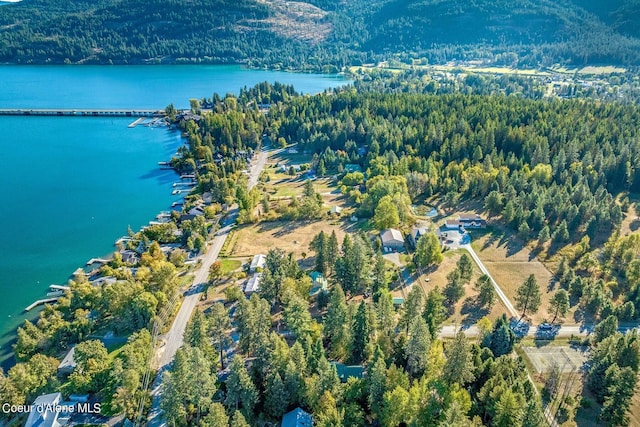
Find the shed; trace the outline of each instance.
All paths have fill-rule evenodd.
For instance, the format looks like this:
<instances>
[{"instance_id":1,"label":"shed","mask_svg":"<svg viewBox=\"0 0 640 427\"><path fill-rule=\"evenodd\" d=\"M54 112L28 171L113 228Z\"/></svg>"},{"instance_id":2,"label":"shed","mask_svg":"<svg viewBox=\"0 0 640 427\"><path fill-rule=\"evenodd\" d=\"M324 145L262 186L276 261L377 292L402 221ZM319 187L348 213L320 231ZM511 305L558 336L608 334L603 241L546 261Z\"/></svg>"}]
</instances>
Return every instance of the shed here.
<instances>
[{"instance_id":1,"label":"shed","mask_svg":"<svg viewBox=\"0 0 640 427\"><path fill-rule=\"evenodd\" d=\"M333 206L330 211L331 214L340 215L343 209L342 207L338 206Z\"/></svg>"},{"instance_id":2,"label":"shed","mask_svg":"<svg viewBox=\"0 0 640 427\"><path fill-rule=\"evenodd\" d=\"M315 295L322 290L328 290L328 284L327 279L319 272L315 271L309 274L312 280L312 285L309 294L311 296Z\"/></svg>"}]
</instances>

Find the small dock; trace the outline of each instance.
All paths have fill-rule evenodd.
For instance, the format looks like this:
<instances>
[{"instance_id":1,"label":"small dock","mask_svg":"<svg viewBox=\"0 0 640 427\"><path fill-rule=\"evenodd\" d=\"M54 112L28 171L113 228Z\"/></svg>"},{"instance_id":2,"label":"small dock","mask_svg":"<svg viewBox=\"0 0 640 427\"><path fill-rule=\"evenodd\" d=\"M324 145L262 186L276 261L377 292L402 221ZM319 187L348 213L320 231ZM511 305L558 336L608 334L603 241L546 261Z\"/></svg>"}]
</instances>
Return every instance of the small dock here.
<instances>
[{"instance_id":1,"label":"small dock","mask_svg":"<svg viewBox=\"0 0 640 427\"><path fill-rule=\"evenodd\" d=\"M144 117L140 117L133 122L128 125L129 128L135 128L137 125L142 123L146 118Z\"/></svg>"},{"instance_id":2,"label":"small dock","mask_svg":"<svg viewBox=\"0 0 640 427\"><path fill-rule=\"evenodd\" d=\"M26 307L24 311L26 311L27 312L40 305L58 301L59 297L53 297L51 298L47 298L38 300L34 302L30 305Z\"/></svg>"},{"instance_id":3,"label":"small dock","mask_svg":"<svg viewBox=\"0 0 640 427\"><path fill-rule=\"evenodd\" d=\"M111 261L110 259L100 258L92 258L85 264L87 265L91 265L95 263L104 264L106 264L110 262Z\"/></svg>"},{"instance_id":4,"label":"small dock","mask_svg":"<svg viewBox=\"0 0 640 427\"><path fill-rule=\"evenodd\" d=\"M62 290L60 291L70 290L70 286L62 285L57 285L53 284L48 287L52 290Z\"/></svg>"},{"instance_id":5,"label":"small dock","mask_svg":"<svg viewBox=\"0 0 640 427\"><path fill-rule=\"evenodd\" d=\"M173 168L170 162L162 161L160 162L158 162L160 169L173 169Z\"/></svg>"}]
</instances>

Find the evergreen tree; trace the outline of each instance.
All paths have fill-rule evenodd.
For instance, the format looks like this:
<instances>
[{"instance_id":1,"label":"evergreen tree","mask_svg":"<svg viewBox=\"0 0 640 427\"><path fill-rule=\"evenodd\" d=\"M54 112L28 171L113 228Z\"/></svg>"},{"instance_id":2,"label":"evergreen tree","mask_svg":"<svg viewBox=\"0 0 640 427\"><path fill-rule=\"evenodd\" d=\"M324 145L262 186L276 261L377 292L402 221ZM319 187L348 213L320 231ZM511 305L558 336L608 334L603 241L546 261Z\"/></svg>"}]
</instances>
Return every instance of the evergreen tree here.
<instances>
[{"instance_id":1,"label":"evergreen tree","mask_svg":"<svg viewBox=\"0 0 640 427\"><path fill-rule=\"evenodd\" d=\"M559 289L553 296L549 302L550 308L554 315L551 323L555 322L556 319L559 315L561 318L565 316L569 308L569 295L567 291L563 289Z\"/></svg>"},{"instance_id":2,"label":"evergreen tree","mask_svg":"<svg viewBox=\"0 0 640 427\"><path fill-rule=\"evenodd\" d=\"M447 360L443 370L443 380L448 384L455 384L464 385L473 381L474 377L473 368L474 370L473 357L471 351L471 347L466 337L462 331L458 331L452 344L449 345L445 351Z\"/></svg>"},{"instance_id":3,"label":"evergreen tree","mask_svg":"<svg viewBox=\"0 0 640 427\"><path fill-rule=\"evenodd\" d=\"M492 425L496 427L512 427L521 425L524 415L524 410L525 403L520 394L515 393L511 390L507 388L501 395L496 405L496 411L495 416L493 419Z\"/></svg>"},{"instance_id":4,"label":"evergreen tree","mask_svg":"<svg viewBox=\"0 0 640 427\"><path fill-rule=\"evenodd\" d=\"M530 313L536 313L541 304L541 293L535 276L532 273L517 290L515 299L517 308L522 311L522 318L526 315L528 309Z\"/></svg>"},{"instance_id":5,"label":"evergreen tree","mask_svg":"<svg viewBox=\"0 0 640 427\"><path fill-rule=\"evenodd\" d=\"M211 313L209 319L209 333L212 338L213 345L218 354L221 367L221 369L225 369L225 361L224 354L226 349L232 342L228 332L232 326L230 321L228 312L222 303L213 303L211 309Z\"/></svg>"},{"instance_id":6,"label":"evergreen tree","mask_svg":"<svg viewBox=\"0 0 640 427\"><path fill-rule=\"evenodd\" d=\"M470 257L467 253L463 253L461 257L457 262L456 269L459 271L460 277L463 283L470 283L473 273L473 264Z\"/></svg>"},{"instance_id":7,"label":"evergreen tree","mask_svg":"<svg viewBox=\"0 0 640 427\"><path fill-rule=\"evenodd\" d=\"M478 278L475 285L475 289L478 293L478 297L477 297L479 305L490 309L495 302L496 296L495 290L489 276L484 274Z\"/></svg>"},{"instance_id":8,"label":"evergreen tree","mask_svg":"<svg viewBox=\"0 0 640 427\"><path fill-rule=\"evenodd\" d=\"M353 324L353 337L351 355L352 362L358 364L366 359L370 337L370 328L368 308L364 301L361 301L355 316Z\"/></svg>"},{"instance_id":9,"label":"evergreen tree","mask_svg":"<svg viewBox=\"0 0 640 427\"><path fill-rule=\"evenodd\" d=\"M459 270L455 269L447 275L447 284L444 289L444 294L446 298L448 305L452 306L456 304L464 294L464 283L461 277Z\"/></svg>"},{"instance_id":10,"label":"evergreen tree","mask_svg":"<svg viewBox=\"0 0 640 427\"><path fill-rule=\"evenodd\" d=\"M236 411L232 417L230 425L230 427L251 427L249 423L246 420L244 416L241 411Z\"/></svg>"},{"instance_id":11,"label":"evergreen tree","mask_svg":"<svg viewBox=\"0 0 640 427\"><path fill-rule=\"evenodd\" d=\"M324 231L320 231L320 233L314 237L310 244L310 249L316 252L315 266L315 270L325 275L327 271L328 263L328 240Z\"/></svg>"},{"instance_id":12,"label":"evergreen tree","mask_svg":"<svg viewBox=\"0 0 640 427\"><path fill-rule=\"evenodd\" d=\"M419 286L413 286L408 295L403 307L404 310L399 320L398 326L408 332L410 324L416 317L421 315L423 311L423 302L424 294L422 290Z\"/></svg>"},{"instance_id":13,"label":"evergreen tree","mask_svg":"<svg viewBox=\"0 0 640 427\"><path fill-rule=\"evenodd\" d=\"M325 336L329 341L328 347L330 356L336 358L340 359L346 355L350 345L351 337L350 320L348 316L347 306L345 296L340 285L337 284L330 289L330 297L326 317L325 315L324 328Z\"/></svg>"},{"instance_id":14,"label":"evergreen tree","mask_svg":"<svg viewBox=\"0 0 640 427\"><path fill-rule=\"evenodd\" d=\"M258 398L258 394L254 384L245 367L242 357L236 355L233 359L230 368L230 373L226 382L227 392L225 400L227 407L232 408L237 411L241 405L246 414L252 414L253 410Z\"/></svg>"},{"instance_id":15,"label":"evergreen tree","mask_svg":"<svg viewBox=\"0 0 640 427\"><path fill-rule=\"evenodd\" d=\"M613 365L606 371L607 382L610 384L607 390L606 397L602 406L600 418L610 426L626 426L629 422L629 417L628 413L631 400L636 391L637 377L637 372L634 372L631 368L627 367L620 369L617 365Z\"/></svg>"},{"instance_id":16,"label":"evergreen tree","mask_svg":"<svg viewBox=\"0 0 640 427\"><path fill-rule=\"evenodd\" d=\"M380 252L377 252L375 258L375 262L373 271L372 290L373 295L375 300L377 300L379 292L383 289L387 289L386 269L385 260Z\"/></svg>"},{"instance_id":17,"label":"evergreen tree","mask_svg":"<svg viewBox=\"0 0 640 427\"><path fill-rule=\"evenodd\" d=\"M368 371L367 379L368 395L368 400L369 408L373 414L380 416L382 407L384 393L386 392L387 370L386 363L382 357L378 357Z\"/></svg>"},{"instance_id":18,"label":"evergreen tree","mask_svg":"<svg viewBox=\"0 0 640 427\"><path fill-rule=\"evenodd\" d=\"M515 340L515 333L509 328L509 324L505 314L504 314L496 320L492 332L486 335L483 341L483 346L490 349L496 358L509 353L512 351Z\"/></svg>"},{"instance_id":19,"label":"evergreen tree","mask_svg":"<svg viewBox=\"0 0 640 427\"><path fill-rule=\"evenodd\" d=\"M428 356L431 343L429 331L425 321L422 317L417 316L413 320L409 329L408 338L404 346L404 353L407 360L407 369L413 378L418 378L424 371L427 367Z\"/></svg>"},{"instance_id":20,"label":"evergreen tree","mask_svg":"<svg viewBox=\"0 0 640 427\"><path fill-rule=\"evenodd\" d=\"M302 338L306 335L311 333L310 326L312 322L311 316L308 309L308 303L305 301L292 290L288 290L284 299L285 303L283 312L283 316L285 323L290 330L294 333L297 338Z\"/></svg>"},{"instance_id":21,"label":"evergreen tree","mask_svg":"<svg viewBox=\"0 0 640 427\"><path fill-rule=\"evenodd\" d=\"M333 270L335 263L338 258L339 254L339 247L337 238L335 230L333 230L329 238L325 249L327 262L331 270Z\"/></svg>"},{"instance_id":22,"label":"evergreen tree","mask_svg":"<svg viewBox=\"0 0 640 427\"><path fill-rule=\"evenodd\" d=\"M272 418L277 419L281 418L289 403L289 396L282 380L279 374L276 370L272 370L267 377L267 382L265 390L265 399L264 408L267 415Z\"/></svg>"},{"instance_id":23,"label":"evergreen tree","mask_svg":"<svg viewBox=\"0 0 640 427\"><path fill-rule=\"evenodd\" d=\"M201 426L206 427L229 427L229 418L225 411L225 409L223 405L217 402L213 402L209 407L209 411L207 415L203 418L201 422Z\"/></svg>"}]
</instances>

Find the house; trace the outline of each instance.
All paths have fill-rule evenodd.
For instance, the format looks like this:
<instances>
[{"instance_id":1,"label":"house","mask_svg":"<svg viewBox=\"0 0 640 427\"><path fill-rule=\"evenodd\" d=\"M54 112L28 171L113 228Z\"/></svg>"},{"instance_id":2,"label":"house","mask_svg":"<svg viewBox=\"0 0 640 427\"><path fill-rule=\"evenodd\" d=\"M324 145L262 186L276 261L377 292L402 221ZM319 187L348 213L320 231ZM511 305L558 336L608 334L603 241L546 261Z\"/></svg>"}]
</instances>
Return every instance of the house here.
<instances>
[{"instance_id":1,"label":"house","mask_svg":"<svg viewBox=\"0 0 640 427\"><path fill-rule=\"evenodd\" d=\"M482 228L486 227L486 220L479 215L475 214L459 214L459 220L465 228Z\"/></svg>"},{"instance_id":2,"label":"house","mask_svg":"<svg viewBox=\"0 0 640 427\"><path fill-rule=\"evenodd\" d=\"M330 213L336 215L340 215L343 209L342 207L338 206L333 206L330 211Z\"/></svg>"},{"instance_id":3,"label":"house","mask_svg":"<svg viewBox=\"0 0 640 427\"><path fill-rule=\"evenodd\" d=\"M301 407L297 407L297 408L285 414L282 419L281 424L282 427L313 427L313 416L300 408Z\"/></svg>"},{"instance_id":4,"label":"house","mask_svg":"<svg viewBox=\"0 0 640 427\"><path fill-rule=\"evenodd\" d=\"M135 264L138 262L139 258L138 254L134 251L130 250L121 250L120 253L122 260L125 264Z\"/></svg>"},{"instance_id":5,"label":"house","mask_svg":"<svg viewBox=\"0 0 640 427\"><path fill-rule=\"evenodd\" d=\"M117 282L117 278L112 276L102 276L95 279L96 280L91 280L90 283L94 286L101 286L114 284Z\"/></svg>"},{"instance_id":6,"label":"house","mask_svg":"<svg viewBox=\"0 0 640 427\"><path fill-rule=\"evenodd\" d=\"M446 229L453 230L457 230L463 227L463 223L461 221L457 220L445 220L445 224L444 225Z\"/></svg>"},{"instance_id":7,"label":"house","mask_svg":"<svg viewBox=\"0 0 640 427\"><path fill-rule=\"evenodd\" d=\"M266 255L262 254L258 254L253 257L249 269L250 273L254 273L263 269L266 263Z\"/></svg>"},{"instance_id":8,"label":"house","mask_svg":"<svg viewBox=\"0 0 640 427\"><path fill-rule=\"evenodd\" d=\"M428 233L429 230L425 227L413 227L413 228L407 239L410 244L414 249L417 247L417 243L420 237Z\"/></svg>"},{"instance_id":9,"label":"house","mask_svg":"<svg viewBox=\"0 0 640 427\"><path fill-rule=\"evenodd\" d=\"M70 416L73 412L74 407L69 404L62 403L62 396L60 392L38 396L33 403L32 407L41 410L33 410L29 412L29 416L24 427L60 427L66 424L69 420Z\"/></svg>"},{"instance_id":10,"label":"house","mask_svg":"<svg viewBox=\"0 0 640 427\"><path fill-rule=\"evenodd\" d=\"M380 233L380 237L382 241L382 246L385 251L390 252L402 251L404 248L404 239L401 232L396 229L389 228L389 229L384 230Z\"/></svg>"},{"instance_id":11,"label":"house","mask_svg":"<svg viewBox=\"0 0 640 427\"><path fill-rule=\"evenodd\" d=\"M203 207L198 205L192 208L188 211L188 215L200 216L204 215L204 211Z\"/></svg>"},{"instance_id":12,"label":"house","mask_svg":"<svg viewBox=\"0 0 640 427\"><path fill-rule=\"evenodd\" d=\"M348 381L349 378L353 378L360 379L364 376L364 368L359 365L345 365L341 363L331 362L331 365L335 366L340 381L344 383Z\"/></svg>"},{"instance_id":13,"label":"house","mask_svg":"<svg viewBox=\"0 0 640 427\"><path fill-rule=\"evenodd\" d=\"M328 288L328 284L327 279L319 272L315 271L309 274L312 280L312 285L309 294L311 296L318 294L321 290L326 291Z\"/></svg>"},{"instance_id":14,"label":"house","mask_svg":"<svg viewBox=\"0 0 640 427\"><path fill-rule=\"evenodd\" d=\"M256 273L248 280L244 290L245 294L249 295L253 293L258 291L260 287L260 283L262 279L262 273Z\"/></svg>"},{"instance_id":15,"label":"house","mask_svg":"<svg viewBox=\"0 0 640 427\"><path fill-rule=\"evenodd\" d=\"M67 353L59 365L57 369L58 374L63 375L68 375L72 373L76 367L76 363L74 358L75 354L75 344Z\"/></svg>"}]
</instances>

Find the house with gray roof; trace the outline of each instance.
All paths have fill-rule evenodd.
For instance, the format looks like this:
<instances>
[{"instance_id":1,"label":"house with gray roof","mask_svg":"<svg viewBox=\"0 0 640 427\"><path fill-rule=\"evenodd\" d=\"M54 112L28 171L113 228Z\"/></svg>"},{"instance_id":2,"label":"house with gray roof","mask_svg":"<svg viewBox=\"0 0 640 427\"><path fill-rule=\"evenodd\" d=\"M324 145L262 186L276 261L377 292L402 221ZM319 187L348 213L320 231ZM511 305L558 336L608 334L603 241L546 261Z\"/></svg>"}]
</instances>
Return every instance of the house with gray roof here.
<instances>
[{"instance_id":1,"label":"house with gray roof","mask_svg":"<svg viewBox=\"0 0 640 427\"><path fill-rule=\"evenodd\" d=\"M390 229L383 230L380 234L383 250L386 252L396 252L404 250L404 238L401 232L397 229L389 228Z\"/></svg>"}]
</instances>

